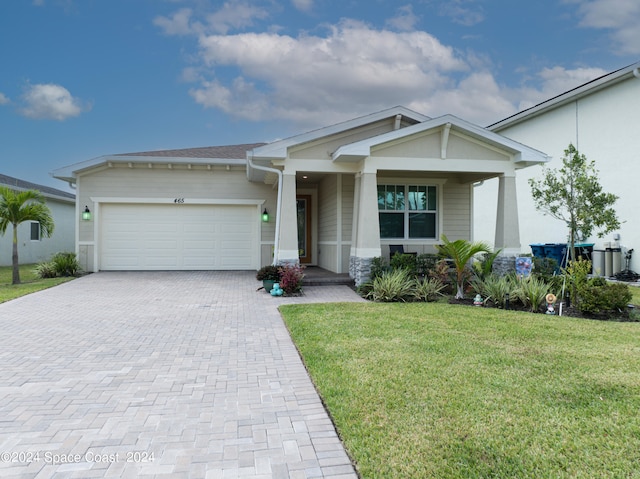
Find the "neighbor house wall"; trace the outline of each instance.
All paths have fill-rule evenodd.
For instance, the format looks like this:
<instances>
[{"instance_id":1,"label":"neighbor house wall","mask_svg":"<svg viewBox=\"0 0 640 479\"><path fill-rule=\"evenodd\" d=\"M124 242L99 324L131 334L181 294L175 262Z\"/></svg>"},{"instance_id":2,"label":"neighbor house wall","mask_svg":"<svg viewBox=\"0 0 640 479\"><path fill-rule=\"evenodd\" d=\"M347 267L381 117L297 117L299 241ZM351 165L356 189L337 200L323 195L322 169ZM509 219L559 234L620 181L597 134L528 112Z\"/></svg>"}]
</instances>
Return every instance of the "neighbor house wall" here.
<instances>
[{"instance_id":1,"label":"neighbor house wall","mask_svg":"<svg viewBox=\"0 0 640 479\"><path fill-rule=\"evenodd\" d=\"M54 224L54 234L49 238L42 236L40 240L31 240L31 220L18 225L18 252L20 264L32 264L47 261L57 252L73 252L75 241L75 205L73 200L63 201L50 198L46 198L46 206L50 209ZM7 266L12 264L13 228L10 224L4 236L0 236L0 266Z\"/></svg>"},{"instance_id":2,"label":"neighbor house wall","mask_svg":"<svg viewBox=\"0 0 640 479\"><path fill-rule=\"evenodd\" d=\"M260 264L270 264L274 239L276 215L277 189L271 185L249 182L246 177L246 169L242 167L233 167L228 170L222 166L215 166L210 169L204 167L175 165L170 169L166 166L160 165L150 168L146 165L136 165L132 168L117 164L110 168L106 168L79 176L77 183L78 204L82 210L86 204L92 212L96 212L96 205L91 198L131 198L134 203L136 198L184 198L188 200L264 200L261 209L266 208L271 216L268 223L261 222L261 257ZM78 219L78 253L84 269L94 270L93 258L97 240L94 236L95 222L100 220L95 213L93 219L89 222Z\"/></svg>"},{"instance_id":3,"label":"neighbor house wall","mask_svg":"<svg viewBox=\"0 0 640 479\"><path fill-rule=\"evenodd\" d=\"M638 158L640 147L637 113L640 109L640 80L631 77L619 83L515 125L496 132L551 155L552 159L546 166L555 169L561 168L564 151L571 142L590 160L594 161L603 190L620 196L615 208L622 223L619 233L622 247L640 249L640 224L636 220L637 177L640 172L640 162ZM518 204L520 225L521 251L531 253L530 243L561 243L567 241L568 229L563 222L544 215L536 210L528 181L532 178L542 179L543 168L537 166L517 171ZM476 190L474 213L474 238L493 242L495 230L495 218L497 191L497 180L490 180ZM601 239L594 236L587 241L596 243L596 248L602 248L604 241L614 241L613 233ZM636 256L632 262L632 269L640 270L640 258Z\"/></svg>"}]
</instances>

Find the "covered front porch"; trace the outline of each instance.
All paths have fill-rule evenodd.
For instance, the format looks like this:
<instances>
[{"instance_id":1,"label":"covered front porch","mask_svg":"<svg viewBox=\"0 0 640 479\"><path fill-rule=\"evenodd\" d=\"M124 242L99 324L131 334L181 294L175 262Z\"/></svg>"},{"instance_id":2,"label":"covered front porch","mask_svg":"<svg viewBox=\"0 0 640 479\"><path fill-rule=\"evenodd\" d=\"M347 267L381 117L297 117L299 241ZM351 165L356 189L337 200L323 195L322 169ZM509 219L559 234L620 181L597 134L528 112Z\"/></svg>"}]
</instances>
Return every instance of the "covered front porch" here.
<instances>
[{"instance_id":1,"label":"covered front porch","mask_svg":"<svg viewBox=\"0 0 640 479\"><path fill-rule=\"evenodd\" d=\"M368 280L372 258L388 255L389 245L402 245L406 252L433 253L443 234L450 239L484 240L490 242L506 256L520 253L520 247L515 175L518 169L547 161L546 155L452 116L446 115L362 138L340 137L337 132L304 141L284 140L282 145L268 145L254 150L248 164L269 172L278 192L273 261L277 263L300 263L317 266L331 272L350 275L357 285ZM499 178L497 222L494 238L473 238L474 185L490 178Z\"/></svg>"}]
</instances>

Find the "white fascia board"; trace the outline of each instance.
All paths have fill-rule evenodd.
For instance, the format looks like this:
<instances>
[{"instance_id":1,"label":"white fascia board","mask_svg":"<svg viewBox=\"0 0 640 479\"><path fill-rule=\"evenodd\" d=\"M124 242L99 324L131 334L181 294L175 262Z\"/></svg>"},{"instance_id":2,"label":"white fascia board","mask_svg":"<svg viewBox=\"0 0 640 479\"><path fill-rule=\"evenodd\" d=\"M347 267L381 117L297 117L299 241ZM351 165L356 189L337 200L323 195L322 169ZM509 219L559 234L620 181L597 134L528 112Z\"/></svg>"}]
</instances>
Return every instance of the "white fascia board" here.
<instances>
[{"instance_id":1,"label":"white fascia board","mask_svg":"<svg viewBox=\"0 0 640 479\"><path fill-rule=\"evenodd\" d=\"M112 163L159 164L170 164L219 165L242 166L246 165L246 159L240 159L208 158L186 157L169 157L143 156L137 155L133 156L117 155L112 156L103 156L74 164L52 171L51 175L56 178L72 183L74 182L79 174L85 171Z\"/></svg>"},{"instance_id":2,"label":"white fascia board","mask_svg":"<svg viewBox=\"0 0 640 479\"><path fill-rule=\"evenodd\" d=\"M499 131L561 106L567 103L572 102L601 90L607 88L633 76L640 79L640 61L614 72L607 74L554 97L527 109L517 113L490 125L486 128L492 131Z\"/></svg>"},{"instance_id":3,"label":"white fascia board","mask_svg":"<svg viewBox=\"0 0 640 479\"><path fill-rule=\"evenodd\" d=\"M335 134L372 123L399 115L421 122L429 120L429 117L403 107L399 106L393 108L343 122L325 127L281 140L276 141L254 149L253 152L254 159L283 159L287 157L287 150L293 146L306 143L326 136L330 136Z\"/></svg>"}]
</instances>

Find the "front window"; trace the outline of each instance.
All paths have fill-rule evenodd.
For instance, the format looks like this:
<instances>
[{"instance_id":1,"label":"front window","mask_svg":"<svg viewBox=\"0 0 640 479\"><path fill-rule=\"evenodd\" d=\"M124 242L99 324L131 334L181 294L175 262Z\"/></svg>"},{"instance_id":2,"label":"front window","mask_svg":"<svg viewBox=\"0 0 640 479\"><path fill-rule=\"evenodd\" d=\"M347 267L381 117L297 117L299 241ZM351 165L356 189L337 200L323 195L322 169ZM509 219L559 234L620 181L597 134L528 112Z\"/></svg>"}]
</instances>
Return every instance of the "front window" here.
<instances>
[{"instance_id":1,"label":"front window","mask_svg":"<svg viewBox=\"0 0 640 479\"><path fill-rule=\"evenodd\" d=\"M378 185L378 203L380 226L380 236L384 239L437 239L437 190L436 186L426 185L396 185Z\"/></svg>"}]
</instances>

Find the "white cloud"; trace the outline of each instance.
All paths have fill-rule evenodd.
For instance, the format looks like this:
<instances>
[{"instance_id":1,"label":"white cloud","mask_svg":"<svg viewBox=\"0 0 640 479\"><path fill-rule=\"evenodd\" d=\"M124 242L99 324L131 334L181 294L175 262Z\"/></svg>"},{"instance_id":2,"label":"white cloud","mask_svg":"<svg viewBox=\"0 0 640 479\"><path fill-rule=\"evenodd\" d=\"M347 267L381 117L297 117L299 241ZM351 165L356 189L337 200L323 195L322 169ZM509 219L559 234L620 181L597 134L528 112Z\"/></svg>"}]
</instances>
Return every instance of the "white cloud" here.
<instances>
[{"instance_id":1,"label":"white cloud","mask_svg":"<svg viewBox=\"0 0 640 479\"><path fill-rule=\"evenodd\" d=\"M327 36L301 36L297 38L273 33L250 33L234 35L213 35L200 37L201 57L205 64L213 69L212 74L218 80L203 82L201 86L191 90L192 96L204 106L215 106L231 114L256 120L278 117L297 121L301 120L326 122L327 115L353 113L354 108L366 112L431 95L452 81L447 75L466 71L469 65L450 48L443 45L434 37L424 32L399 33L375 30L360 22L347 21L329 29ZM226 66L241 71L237 78L224 82L215 70L223 71ZM263 86L258 91L254 84Z\"/></svg>"},{"instance_id":2,"label":"white cloud","mask_svg":"<svg viewBox=\"0 0 640 479\"><path fill-rule=\"evenodd\" d=\"M314 4L313 0L292 0L292 3L295 8L301 11L306 12L311 11L314 5Z\"/></svg>"},{"instance_id":3,"label":"white cloud","mask_svg":"<svg viewBox=\"0 0 640 479\"><path fill-rule=\"evenodd\" d=\"M10 103L10 101L8 97L2 93L0 91L0 105L5 105L9 103Z\"/></svg>"},{"instance_id":4,"label":"white cloud","mask_svg":"<svg viewBox=\"0 0 640 479\"><path fill-rule=\"evenodd\" d=\"M570 3L579 3L578 12L581 17L580 25L583 27L610 30L610 34L618 53L622 55L640 55L640 30L638 26L640 22L640 3L636 0L574 0Z\"/></svg>"},{"instance_id":5,"label":"white cloud","mask_svg":"<svg viewBox=\"0 0 640 479\"><path fill-rule=\"evenodd\" d=\"M593 68L581 67L573 69L566 69L563 67L557 66L552 68L545 68L538 72L536 76L540 84L540 87L524 87L514 91L513 97L518 103L518 110L525 109L561 94L608 73L607 71L599 68Z\"/></svg>"},{"instance_id":6,"label":"white cloud","mask_svg":"<svg viewBox=\"0 0 640 479\"><path fill-rule=\"evenodd\" d=\"M585 67L569 69L560 66L543 69L530 78L528 83L516 88L499 84L492 72L492 62L485 56L456 50L424 31L393 31L376 29L362 22L348 19L327 28L325 34L292 36L272 31L231 34L199 34L199 61L185 69L182 80L194 84L188 92L196 102L206 108L218 109L234 117L256 121L283 120L294 122L297 128L312 128L401 104L431 116L450 113L481 125L486 125L566 91L606 73L599 69ZM400 13L412 15L411 7L401 7Z\"/></svg>"},{"instance_id":7,"label":"white cloud","mask_svg":"<svg viewBox=\"0 0 640 479\"><path fill-rule=\"evenodd\" d=\"M80 115L84 111L90 109L89 106L84 106L81 101L73 97L67 89L59 85L51 84L36 84L28 87L22 98L25 105L20 111L26 117L37 119L49 119L61 121Z\"/></svg>"},{"instance_id":8,"label":"white cloud","mask_svg":"<svg viewBox=\"0 0 640 479\"><path fill-rule=\"evenodd\" d=\"M194 28L190 23L192 12L192 10L188 8L183 8L174 13L169 17L158 16L153 21L154 24L164 30L164 33L168 35L186 35L194 33Z\"/></svg>"},{"instance_id":9,"label":"white cloud","mask_svg":"<svg viewBox=\"0 0 640 479\"><path fill-rule=\"evenodd\" d=\"M399 8L396 16L392 18L387 21L387 25L392 28L396 30L403 31L410 31L414 29L419 19L413 12L413 8L412 5L406 5Z\"/></svg>"},{"instance_id":10,"label":"white cloud","mask_svg":"<svg viewBox=\"0 0 640 479\"><path fill-rule=\"evenodd\" d=\"M214 13L207 16L207 22L212 32L225 34L232 29L239 29L248 27L253 25L254 19L263 19L268 17L268 12L264 9L250 4L250 2L238 1L225 2L221 9Z\"/></svg>"},{"instance_id":11,"label":"white cloud","mask_svg":"<svg viewBox=\"0 0 640 479\"><path fill-rule=\"evenodd\" d=\"M472 26L484 21L485 16L482 7L476 4L476 0L449 0L440 5L440 14L451 18L453 22L466 26Z\"/></svg>"},{"instance_id":12,"label":"white cloud","mask_svg":"<svg viewBox=\"0 0 640 479\"><path fill-rule=\"evenodd\" d=\"M219 34L226 34L232 30L244 29L253 25L255 20L268 18L268 11L243 0L231 0L223 4L221 8L212 13L202 15L203 21L194 20L194 11L190 8L183 8L166 17L158 16L152 21L168 35L199 35L212 33Z\"/></svg>"}]
</instances>

